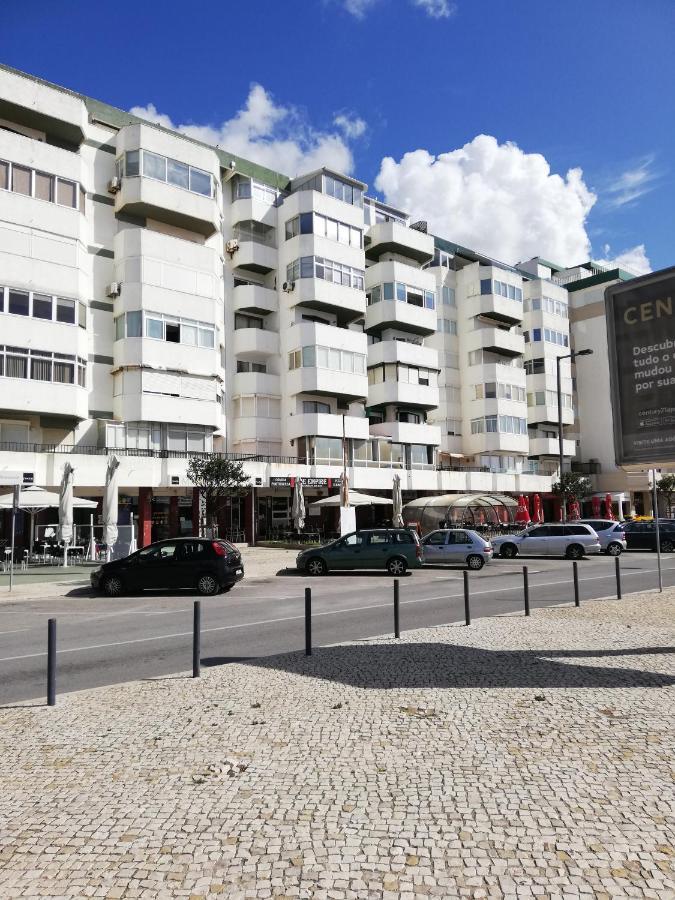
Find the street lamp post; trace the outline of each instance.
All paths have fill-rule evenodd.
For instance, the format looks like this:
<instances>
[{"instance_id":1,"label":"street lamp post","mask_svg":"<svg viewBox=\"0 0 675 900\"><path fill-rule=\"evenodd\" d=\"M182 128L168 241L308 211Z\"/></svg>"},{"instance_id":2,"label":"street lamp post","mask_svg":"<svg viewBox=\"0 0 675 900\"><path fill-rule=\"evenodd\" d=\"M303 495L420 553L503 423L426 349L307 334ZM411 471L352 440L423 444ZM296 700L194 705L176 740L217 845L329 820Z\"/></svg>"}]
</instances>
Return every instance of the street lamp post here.
<instances>
[{"instance_id":1,"label":"street lamp post","mask_svg":"<svg viewBox=\"0 0 675 900\"><path fill-rule=\"evenodd\" d=\"M556 358L557 406L558 404L558 432L559 454L559 478L561 487L562 507L562 519L564 523L567 518L567 512L565 495L562 491L563 463L563 436L562 403L561 376L560 363L562 359L569 359L573 362L577 356L593 355L593 349L584 349L586 350L573 351L569 354L558 356Z\"/></svg>"}]
</instances>

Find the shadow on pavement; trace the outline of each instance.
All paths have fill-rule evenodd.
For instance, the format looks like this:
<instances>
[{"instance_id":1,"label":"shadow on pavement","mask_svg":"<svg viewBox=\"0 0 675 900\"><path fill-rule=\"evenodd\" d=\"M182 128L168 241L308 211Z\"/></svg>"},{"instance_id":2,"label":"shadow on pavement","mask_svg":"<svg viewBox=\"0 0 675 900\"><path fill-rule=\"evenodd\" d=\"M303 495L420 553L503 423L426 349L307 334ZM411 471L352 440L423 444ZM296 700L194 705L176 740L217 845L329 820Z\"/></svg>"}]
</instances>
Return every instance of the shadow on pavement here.
<instances>
[{"instance_id":1,"label":"shadow on pavement","mask_svg":"<svg viewBox=\"0 0 675 900\"><path fill-rule=\"evenodd\" d=\"M497 650L440 643L404 643L316 647L311 657L295 653L254 660L252 664L263 669L274 669L362 688L588 688L664 687L675 684L675 677L631 668L580 665L572 661L582 655L600 659L622 655L647 655L673 652L673 648L665 647L588 651L546 650Z\"/></svg>"},{"instance_id":2,"label":"shadow on pavement","mask_svg":"<svg viewBox=\"0 0 675 900\"><path fill-rule=\"evenodd\" d=\"M361 569L355 570L336 570L330 571L324 576L310 576L306 573L294 568L292 569L285 568L277 571L276 576L293 577L312 578L312 581L320 584L324 579L335 577L349 578L358 577L368 577L393 580L393 576L384 570L365 570ZM395 577L402 578L407 578L412 576L413 572L409 570L402 575ZM413 571L423 571L421 568Z\"/></svg>"}]
</instances>

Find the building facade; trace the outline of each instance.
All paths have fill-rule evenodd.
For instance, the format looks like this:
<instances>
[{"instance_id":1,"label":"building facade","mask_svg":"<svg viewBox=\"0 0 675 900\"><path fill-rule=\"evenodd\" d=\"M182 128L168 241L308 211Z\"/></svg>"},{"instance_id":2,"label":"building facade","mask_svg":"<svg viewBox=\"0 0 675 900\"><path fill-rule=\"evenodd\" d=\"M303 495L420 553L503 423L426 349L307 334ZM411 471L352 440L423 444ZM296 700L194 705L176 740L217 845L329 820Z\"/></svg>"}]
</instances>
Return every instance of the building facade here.
<instances>
[{"instance_id":1,"label":"building facade","mask_svg":"<svg viewBox=\"0 0 675 900\"><path fill-rule=\"evenodd\" d=\"M329 492L346 467L352 488L390 493L394 474L400 473L405 499L425 493L471 492L548 495L558 465L555 355L569 353L568 290L540 260L512 268L427 233L425 225L367 195L364 183L325 168L292 179L96 101L5 67L0 67L0 474L20 476L45 486L58 486L66 459L74 466L77 494L101 497L109 453L121 458L120 488L128 508L140 518L139 543L196 527L196 501L186 470L190 454L220 452L242 459L254 489L241 502L233 501L223 527L234 536L270 534L290 523L290 478L305 478L308 499ZM563 365L564 423L574 430L572 375L567 361ZM575 456L575 440L565 440L565 456Z\"/></svg>"}]
</instances>

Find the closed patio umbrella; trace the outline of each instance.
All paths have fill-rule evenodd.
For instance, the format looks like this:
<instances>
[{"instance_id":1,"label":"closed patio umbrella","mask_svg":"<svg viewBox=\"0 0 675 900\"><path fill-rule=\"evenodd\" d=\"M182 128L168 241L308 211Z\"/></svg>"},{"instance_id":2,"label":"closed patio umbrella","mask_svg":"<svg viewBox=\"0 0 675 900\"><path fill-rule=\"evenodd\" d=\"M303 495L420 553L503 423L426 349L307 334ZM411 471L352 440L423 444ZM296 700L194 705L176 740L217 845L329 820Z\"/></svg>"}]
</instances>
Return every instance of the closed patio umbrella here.
<instances>
[{"instance_id":1,"label":"closed patio umbrella","mask_svg":"<svg viewBox=\"0 0 675 900\"><path fill-rule=\"evenodd\" d=\"M106 560L110 561L112 554L112 549L118 540L118 530L117 526L118 514L118 470L120 463L118 458L113 455L109 458L106 474L105 490L103 500L103 522L104 534L103 538L106 545Z\"/></svg>"},{"instance_id":2,"label":"closed patio umbrella","mask_svg":"<svg viewBox=\"0 0 675 900\"><path fill-rule=\"evenodd\" d=\"M302 483L300 479L296 479L295 484L292 505L292 516L296 532L302 531L305 524L305 514L304 493Z\"/></svg>"},{"instance_id":3,"label":"closed patio umbrella","mask_svg":"<svg viewBox=\"0 0 675 900\"><path fill-rule=\"evenodd\" d=\"M599 496L593 496L591 500L592 508L592 513L594 517L599 518L601 515L601 500Z\"/></svg>"},{"instance_id":4,"label":"closed patio umbrella","mask_svg":"<svg viewBox=\"0 0 675 900\"><path fill-rule=\"evenodd\" d=\"M534 494L533 501L533 520L538 523L542 523L544 519L542 504L540 495L538 494Z\"/></svg>"},{"instance_id":5,"label":"closed patio umbrella","mask_svg":"<svg viewBox=\"0 0 675 900\"><path fill-rule=\"evenodd\" d=\"M392 513L392 523L394 527L399 528L403 527L404 523L402 513L403 502L402 501L401 482L399 474L397 472L393 478L392 502L393 506Z\"/></svg>"},{"instance_id":6,"label":"closed patio umbrella","mask_svg":"<svg viewBox=\"0 0 675 900\"><path fill-rule=\"evenodd\" d=\"M515 522L518 524L526 525L530 523L530 515L524 495L520 495L518 499L518 507L515 513Z\"/></svg>"},{"instance_id":7,"label":"closed patio umbrella","mask_svg":"<svg viewBox=\"0 0 675 900\"><path fill-rule=\"evenodd\" d=\"M63 557L63 566L67 568L67 555L68 545L71 543L73 534L73 482L74 470L70 463L67 461L64 467L62 480L60 490L58 511L59 519L58 537L64 548Z\"/></svg>"},{"instance_id":8,"label":"closed patio umbrella","mask_svg":"<svg viewBox=\"0 0 675 900\"><path fill-rule=\"evenodd\" d=\"M606 518L614 520L614 516L612 502L612 498L610 493L607 493L604 501L605 509L605 514Z\"/></svg>"}]
</instances>

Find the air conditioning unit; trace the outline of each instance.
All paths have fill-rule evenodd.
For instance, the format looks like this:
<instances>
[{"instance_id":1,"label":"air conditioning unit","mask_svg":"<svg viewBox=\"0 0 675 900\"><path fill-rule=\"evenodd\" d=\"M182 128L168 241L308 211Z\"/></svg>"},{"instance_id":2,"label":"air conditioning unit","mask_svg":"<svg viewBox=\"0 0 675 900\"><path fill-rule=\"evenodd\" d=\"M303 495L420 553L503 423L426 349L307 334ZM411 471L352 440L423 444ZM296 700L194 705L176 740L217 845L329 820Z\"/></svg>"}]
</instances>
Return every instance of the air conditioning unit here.
<instances>
[{"instance_id":1,"label":"air conditioning unit","mask_svg":"<svg viewBox=\"0 0 675 900\"><path fill-rule=\"evenodd\" d=\"M108 191L113 194L117 193L121 187L121 179L115 175L108 183Z\"/></svg>"},{"instance_id":2,"label":"air conditioning unit","mask_svg":"<svg viewBox=\"0 0 675 900\"><path fill-rule=\"evenodd\" d=\"M231 239L226 242L225 246L226 252L231 255L239 249L239 243L237 239Z\"/></svg>"},{"instance_id":3,"label":"air conditioning unit","mask_svg":"<svg viewBox=\"0 0 675 900\"><path fill-rule=\"evenodd\" d=\"M120 295L121 291L121 283L117 282L112 282L106 286L106 292L107 296L112 297L116 297Z\"/></svg>"},{"instance_id":4,"label":"air conditioning unit","mask_svg":"<svg viewBox=\"0 0 675 900\"><path fill-rule=\"evenodd\" d=\"M283 291L289 293L293 291L295 287L295 282L293 281L291 282L284 282L282 286Z\"/></svg>"}]
</instances>

